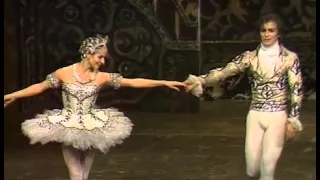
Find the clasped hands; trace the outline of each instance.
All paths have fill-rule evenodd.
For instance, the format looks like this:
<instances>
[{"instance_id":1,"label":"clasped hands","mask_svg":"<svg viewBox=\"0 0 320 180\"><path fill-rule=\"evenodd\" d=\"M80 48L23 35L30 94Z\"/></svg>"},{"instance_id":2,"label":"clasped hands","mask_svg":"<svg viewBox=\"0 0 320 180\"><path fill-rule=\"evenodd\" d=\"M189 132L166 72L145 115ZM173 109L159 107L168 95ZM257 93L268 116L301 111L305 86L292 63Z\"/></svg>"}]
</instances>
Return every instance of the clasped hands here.
<instances>
[{"instance_id":1,"label":"clasped hands","mask_svg":"<svg viewBox=\"0 0 320 180\"><path fill-rule=\"evenodd\" d=\"M190 93L198 97L203 93L202 85L204 84L204 80L203 78L192 75L189 75L189 76L186 80L182 82L174 81L166 81L166 86L172 89L179 91L179 87L184 87L185 91Z\"/></svg>"}]
</instances>

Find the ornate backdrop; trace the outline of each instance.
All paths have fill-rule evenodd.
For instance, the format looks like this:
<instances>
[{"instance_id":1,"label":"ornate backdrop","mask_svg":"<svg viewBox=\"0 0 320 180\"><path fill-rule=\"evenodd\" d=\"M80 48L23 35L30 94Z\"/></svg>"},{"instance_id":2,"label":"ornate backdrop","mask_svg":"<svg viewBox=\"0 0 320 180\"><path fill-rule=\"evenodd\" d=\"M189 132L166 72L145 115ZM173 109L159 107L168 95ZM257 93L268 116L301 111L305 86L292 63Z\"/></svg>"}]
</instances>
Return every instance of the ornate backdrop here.
<instances>
[{"instance_id":1,"label":"ornate backdrop","mask_svg":"<svg viewBox=\"0 0 320 180\"><path fill-rule=\"evenodd\" d=\"M20 0L20 6L21 83L23 87L43 80L45 76L60 67L79 61L78 47L85 37L97 34L109 35L111 40L109 45L110 55L107 66L103 71L114 72L120 72L123 76L131 78L138 77L183 81L189 74L200 74L205 73L210 69L224 65L232 58L246 50L255 48L258 44L255 26L257 21L261 14L271 11L277 12L282 17L285 24L285 42L288 47L298 53L302 62L306 98L315 98L315 61L316 57L315 44L316 31L315 18L315 0L285 0L281 1L271 0L114 0L36 0L32 1ZM166 88L144 89L135 90L126 88L116 91L106 88L101 94L99 100L99 106L111 106L148 111L185 112L196 112L199 107L198 99L184 93L176 93ZM222 98L248 99L248 86L245 75L230 78L226 83L215 86L215 96L208 99ZM48 103L40 103L39 108L44 104L56 107L61 105L58 92L53 92L40 97ZM32 99L24 101L23 106L26 111L38 101Z\"/></svg>"}]
</instances>

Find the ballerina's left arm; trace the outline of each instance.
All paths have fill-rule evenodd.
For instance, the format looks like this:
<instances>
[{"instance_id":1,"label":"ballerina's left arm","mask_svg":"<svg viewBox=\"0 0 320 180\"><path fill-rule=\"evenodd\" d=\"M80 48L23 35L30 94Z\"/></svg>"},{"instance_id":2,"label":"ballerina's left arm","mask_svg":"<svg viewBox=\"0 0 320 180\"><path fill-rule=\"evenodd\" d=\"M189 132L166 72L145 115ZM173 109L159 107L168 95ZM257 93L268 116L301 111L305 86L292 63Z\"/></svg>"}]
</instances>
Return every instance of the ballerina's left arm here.
<instances>
[{"instance_id":1,"label":"ballerina's left arm","mask_svg":"<svg viewBox=\"0 0 320 180\"><path fill-rule=\"evenodd\" d=\"M104 82L104 84L112 86L115 89L117 89L121 87L143 88L151 88L163 86L166 86L172 89L179 91L179 87L183 87L183 89L186 85L184 83L176 81L156 80L140 78L128 79L130 78L123 78L120 74L116 73L101 73L102 78Z\"/></svg>"}]
</instances>

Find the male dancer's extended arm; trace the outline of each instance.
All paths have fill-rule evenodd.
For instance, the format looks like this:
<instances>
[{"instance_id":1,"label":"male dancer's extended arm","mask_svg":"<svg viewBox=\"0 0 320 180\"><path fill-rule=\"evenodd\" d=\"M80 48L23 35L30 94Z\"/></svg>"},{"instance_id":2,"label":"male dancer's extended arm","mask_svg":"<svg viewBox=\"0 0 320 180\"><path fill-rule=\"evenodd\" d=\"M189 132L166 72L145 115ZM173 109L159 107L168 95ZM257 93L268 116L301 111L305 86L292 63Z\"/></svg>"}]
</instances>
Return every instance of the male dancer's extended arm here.
<instances>
[{"instance_id":1,"label":"male dancer's extended arm","mask_svg":"<svg viewBox=\"0 0 320 180\"><path fill-rule=\"evenodd\" d=\"M198 76L190 75L189 76L187 80L184 82L188 85L188 89L193 95L200 96L202 95L203 91L202 87L205 86L209 87L212 86L217 83L223 81L227 78L235 75L239 73L243 72L248 68L250 64L249 59L249 51L247 51L237 56L233 59L225 66L221 68L216 68L211 70L206 74Z\"/></svg>"}]
</instances>

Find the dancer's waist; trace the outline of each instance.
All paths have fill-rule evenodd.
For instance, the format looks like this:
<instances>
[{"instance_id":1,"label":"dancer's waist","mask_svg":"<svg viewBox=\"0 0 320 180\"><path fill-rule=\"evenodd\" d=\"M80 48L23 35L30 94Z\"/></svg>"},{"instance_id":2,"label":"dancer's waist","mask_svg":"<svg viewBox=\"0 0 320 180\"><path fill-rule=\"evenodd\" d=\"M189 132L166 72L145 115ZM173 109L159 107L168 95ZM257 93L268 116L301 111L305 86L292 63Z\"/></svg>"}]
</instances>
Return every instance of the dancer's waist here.
<instances>
[{"instance_id":1,"label":"dancer's waist","mask_svg":"<svg viewBox=\"0 0 320 180\"><path fill-rule=\"evenodd\" d=\"M268 112L274 112L287 110L287 102L283 101L257 101L253 100L251 103L250 108L252 110Z\"/></svg>"},{"instance_id":2,"label":"dancer's waist","mask_svg":"<svg viewBox=\"0 0 320 180\"><path fill-rule=\"evenodd\" d=\"M62 108L61 114L66 115L80 115L80 116L82 115L91 114L97 110L95 109L78 109L64 108L63 110Z\"/></svg>"}]
</instances>

